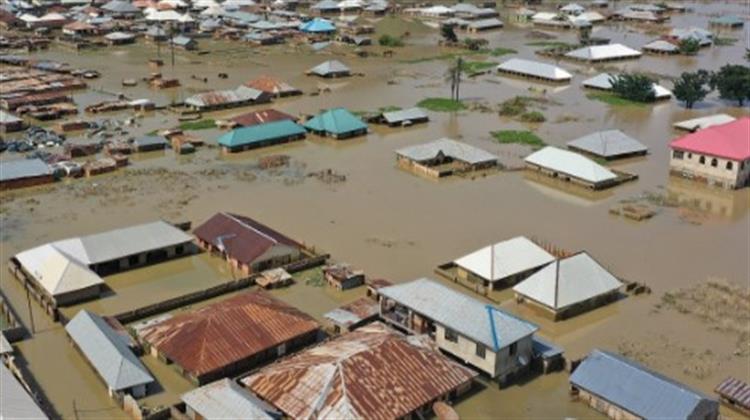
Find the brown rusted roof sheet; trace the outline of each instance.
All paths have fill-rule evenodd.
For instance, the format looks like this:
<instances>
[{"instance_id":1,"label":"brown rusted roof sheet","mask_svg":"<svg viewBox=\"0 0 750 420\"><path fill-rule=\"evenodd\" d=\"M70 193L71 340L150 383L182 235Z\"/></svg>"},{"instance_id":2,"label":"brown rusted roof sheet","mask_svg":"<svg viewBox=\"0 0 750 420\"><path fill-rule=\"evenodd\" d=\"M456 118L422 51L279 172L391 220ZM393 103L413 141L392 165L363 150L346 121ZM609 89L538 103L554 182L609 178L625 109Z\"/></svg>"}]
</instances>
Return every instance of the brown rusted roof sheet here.
<instances>
[{"instance_id":1,"label":"brown rusted roof sheet","mask_svg":"<svg viewBox=\"0 0 750 420\"><path fill-rule=\"evenodd\" d=\"M745 409L750 409L750 385L743 381L733 377L728 377L716 387L715 392L721 396L730 400Z\"/></svg>"},{"instance_id":2,"label":"brown rusted roof sheet","mask_svg":"<svg viewBox=\"0 0 750 420\"><path fill-rule=\"evenodd\" d=\"M283 112L273 109L267 109L265 110L245 113L232 118L231 120L241 126L247 127L276 121L287 120L296 121L296 118Z\"/></svg>"},{"instance_id":3,"label":"brown rusted roof sheet","mask_svg":"<svg viewBox=\"0 0 750 420\"><path fill-rule=\"evenodd\" d=\"M470 382L477 375L473 371L454 362L428 346L422 338L404 336L381 323L376 322L287 358L243 378L241 382L260 397L294 419L321 418L350 419L354 418L389 419L400 418L414 411L421 406Z\"/></svg>"},{"instance_id":4,"label":"brown rusted roof sheet","mask_svg":"<svg viewBox=\"0 0 750 420\"><path fill-rule=\"evenodd\" d=\"M319 324L310 316L262 291L254 291L238 295L194 311L178 315L142 330L141 337L169 359L181 366L184 370L196 377L204 374L210 373L296 338L319 329Z\"/></svg>"},{"instance_id":5,"label":"brown rusted roof sheet","mask_svg":"<svg viewBox=\"0 0 750 420\"><path fill-rule=\"evenodd\" d=\"M371 298L363 297L339 307L325 314L324 317L336 324L348 328L363 321L373 318L379 314L379 304Z\"/></svg>"},{"instance_id":6,"label":"brown rusted roof sheet","mask_svg":"<svg viewBox=\"0 0 750 420\"><path fill-rule=\"evenodd\" d=\"M394 283L388 280L384 279L372 279L368 278L366 281L367 285L377 289L384 287L392 286Z\"/></svg>"},{"instance_id":7,"label":"brown rusted roof sheet","mask_svg":"<svg viewBox=\"0 0 750 420\"><path fill-rule=\"evenodd\" d=\"M261 76L244 84L245 86L269 93L274 94L280 94L301 93L301 91L285 82L269 76Z\"/></svg>"},{"instance_id":8,"label":"brown rusted roof sheet","mask_svg":"<svg viewBox=\"0 0 750 420\"><path fill-rule=\"evenodd\" d=\"M244 264L251 264L272 247L279 245L295 248L302 248L300 244L276 231L250 218L223 212L215 215L194 230L194 235L199 239L209 243L219 249L223 249L228 256Z\"/></svg>"}]
</instances>

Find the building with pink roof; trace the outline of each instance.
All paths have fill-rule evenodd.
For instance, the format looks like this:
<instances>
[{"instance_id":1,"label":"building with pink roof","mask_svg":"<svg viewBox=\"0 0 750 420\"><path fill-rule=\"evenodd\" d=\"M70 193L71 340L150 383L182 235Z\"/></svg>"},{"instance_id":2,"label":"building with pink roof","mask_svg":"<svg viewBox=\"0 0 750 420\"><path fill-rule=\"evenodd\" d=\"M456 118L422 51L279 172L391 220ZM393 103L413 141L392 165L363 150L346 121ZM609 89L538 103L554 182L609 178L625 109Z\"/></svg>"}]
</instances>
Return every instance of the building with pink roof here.
<instances>
[{"instance_id":1,"label":"building with pink roof","mask_svg":"<svg viewBox=\"0 0 750 420\"><path fill-rule=\"evenodd\" d=\"M725 124L712 126L684 136L671 142L670 172L675 175L691 179L712 185L720 186L729 189L740 188L750 185L750 117L744 117Z\"/></svg>"}]
</instances>

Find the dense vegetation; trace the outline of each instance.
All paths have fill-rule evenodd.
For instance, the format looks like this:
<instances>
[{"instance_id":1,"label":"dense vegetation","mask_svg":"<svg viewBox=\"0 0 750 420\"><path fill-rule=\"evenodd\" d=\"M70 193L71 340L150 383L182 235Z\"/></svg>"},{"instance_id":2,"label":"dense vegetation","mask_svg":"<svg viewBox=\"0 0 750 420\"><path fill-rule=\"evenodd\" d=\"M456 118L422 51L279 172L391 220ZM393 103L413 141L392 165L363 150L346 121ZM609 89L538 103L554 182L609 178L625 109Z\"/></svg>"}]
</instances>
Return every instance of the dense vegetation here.
<instances>
[{"instance_id":1,"label":"dense vegetation","mask_svg":"<svg viewBox=\"0 0 750 420\"><path fill-rule=\"evenodd\" d=\"M695 103L702 101L711 91L710 85L711 77L710 73L704 70L700 70L696 72L683 72L680 76L674 83L673 93L676 98L685 103L686 108L691 109Z\"/></svg>"},{"instance_id":2,"label":"dense vegetation","mask_svg":"<svg viewBox=\"0 0 750 420\"><path fill-rule=\"evenodd\" d=\"M466 109L465 104L459 100L448 98L426 98L419 102L417 106L431 111L440 112L451 112L458 111Z\"/></svg>"},{"instance_id":3,"label":"dense vegetation","mask_svg":"<svg viewBox=\"0 0 750 420\"><path fill-rule=\"evenodd\" d=\"M490 133L496 141L503 144L520 144L538 148L544 147L546 144L543 140L534 133L529 131L505 130L496 131Z\"/></svg>"}]
</instances>

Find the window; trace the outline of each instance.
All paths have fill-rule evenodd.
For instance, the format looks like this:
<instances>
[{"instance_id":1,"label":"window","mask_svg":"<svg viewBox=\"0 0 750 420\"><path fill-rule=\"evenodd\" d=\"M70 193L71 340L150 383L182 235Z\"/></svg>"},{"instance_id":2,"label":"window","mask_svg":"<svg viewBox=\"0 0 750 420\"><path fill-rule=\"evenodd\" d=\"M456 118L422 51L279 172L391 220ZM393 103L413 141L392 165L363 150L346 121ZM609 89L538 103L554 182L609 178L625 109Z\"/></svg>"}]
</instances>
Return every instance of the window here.
<instances>
[{"instance_id":1,"label":"window","mask_svg":"<svg viewBox=\"0 0 750 420\"><path fill-rule=\"evenodd\" d=\"M135 255L128 257L128 265L130 266L134 266L139 264L139 257L138 255Z\"/></svg>"},{"instance_id":2,"label":"window","mask_svg":"<svg viewBox=\"0 0 750 420\"><path fill-rule=\"evenodd\" d=\"M486 355L486 350L485 346L480 343L476 343L476 347L475 352L476 356L480 357L480 358L484 359Z\"/></svg>"},{"instance_id":3,"label":"window","mask_svg":"<svg viewBox=\"0 0 750 420\"><path fill-rule=\"evenodd\" d=\"M715 158L713 158L711 162L711 166L713 167L717 167L718 165L718 160Z\"/></svg>"},{"instance_id":4,"label":"window","mask_svg":"<svg viewBox=\"0 0 750 420\"><path fill-rule=\"evenodd\" d=\"M179 245L175 247L175 251L176 255L182 255L184 252L184 247L183 245Z\"/></svg>"},{"instance_id":5,"label":"window","mask_svg":"<svg viewBox=\"0 0 750 420\"><path fill-rule=\"evenodd\" d=\"M705 164L705 156L701 156L699 159L699 163L701 164Z\"/></svg>"},{"instance_id":6,"label":"window","mask_svg":"<svg viewBox=\"0 0 750 420\"><path fill-rule=\"evenodd\" d=\"M673 158L676 159L683 159L684 155L684 152L682 151L677 150L673 151Z\"/></svg>"},{"instance_id":7,"label":"window","mask_svg":"<svg viewBox=\"0 0 750 420\"><path fill-rule=\"evenodd\" d=\"M509 354L510 356L514 356L517 352L517 343L515 342L509 346Z\"/></svg>"},{"instance_id":8,"label":"window","mask_svg":"<svg viewBox=\"0 0 750 420\"><path fill-rule=\"evenodd\" d=\"M688 159L692 159L693 155L692 153L688 153Z\"/></svg>"},{"instance_id":9,"label":"window","mask_svg":"<svg viewBox=\"0 0 750 420\"><path fill-rule=\"evenodd\" d=\"M456 343L458 340L458 336L456 332L447 328L446 328L444 333L444 337L447 341Z\"/></svg>"},{"instance_id":10,"label":"window","mask_svg":"<svg viewBox=\"0 0 750 420\"><path fill-rule=\"evenodd\" d=\"M729 161L727 161L726 165L726 169L729 170L733 170L733 162Z\"/></svg>"}]
</instances>

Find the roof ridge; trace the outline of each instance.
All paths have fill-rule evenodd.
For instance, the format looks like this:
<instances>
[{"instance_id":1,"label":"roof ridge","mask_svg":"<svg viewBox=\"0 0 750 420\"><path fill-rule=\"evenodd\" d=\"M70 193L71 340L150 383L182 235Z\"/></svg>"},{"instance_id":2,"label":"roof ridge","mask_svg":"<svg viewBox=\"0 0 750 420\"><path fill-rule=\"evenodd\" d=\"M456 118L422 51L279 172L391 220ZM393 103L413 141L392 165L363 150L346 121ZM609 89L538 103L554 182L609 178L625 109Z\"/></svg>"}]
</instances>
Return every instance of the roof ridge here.
<instances>
[{"instance_id":1,"label":"roof ridge","mask_svg":"<svg viewBox=\"0 0 750 420\"><path fill-rule=\"evenodd\" d=\"M257 233L266 238L275 244L279 244L279 241L269 235L246 223L241 220L236 216L226 212L222 212L222 214L228 217L243 226Z\"/></svg>"}]
</instances>

